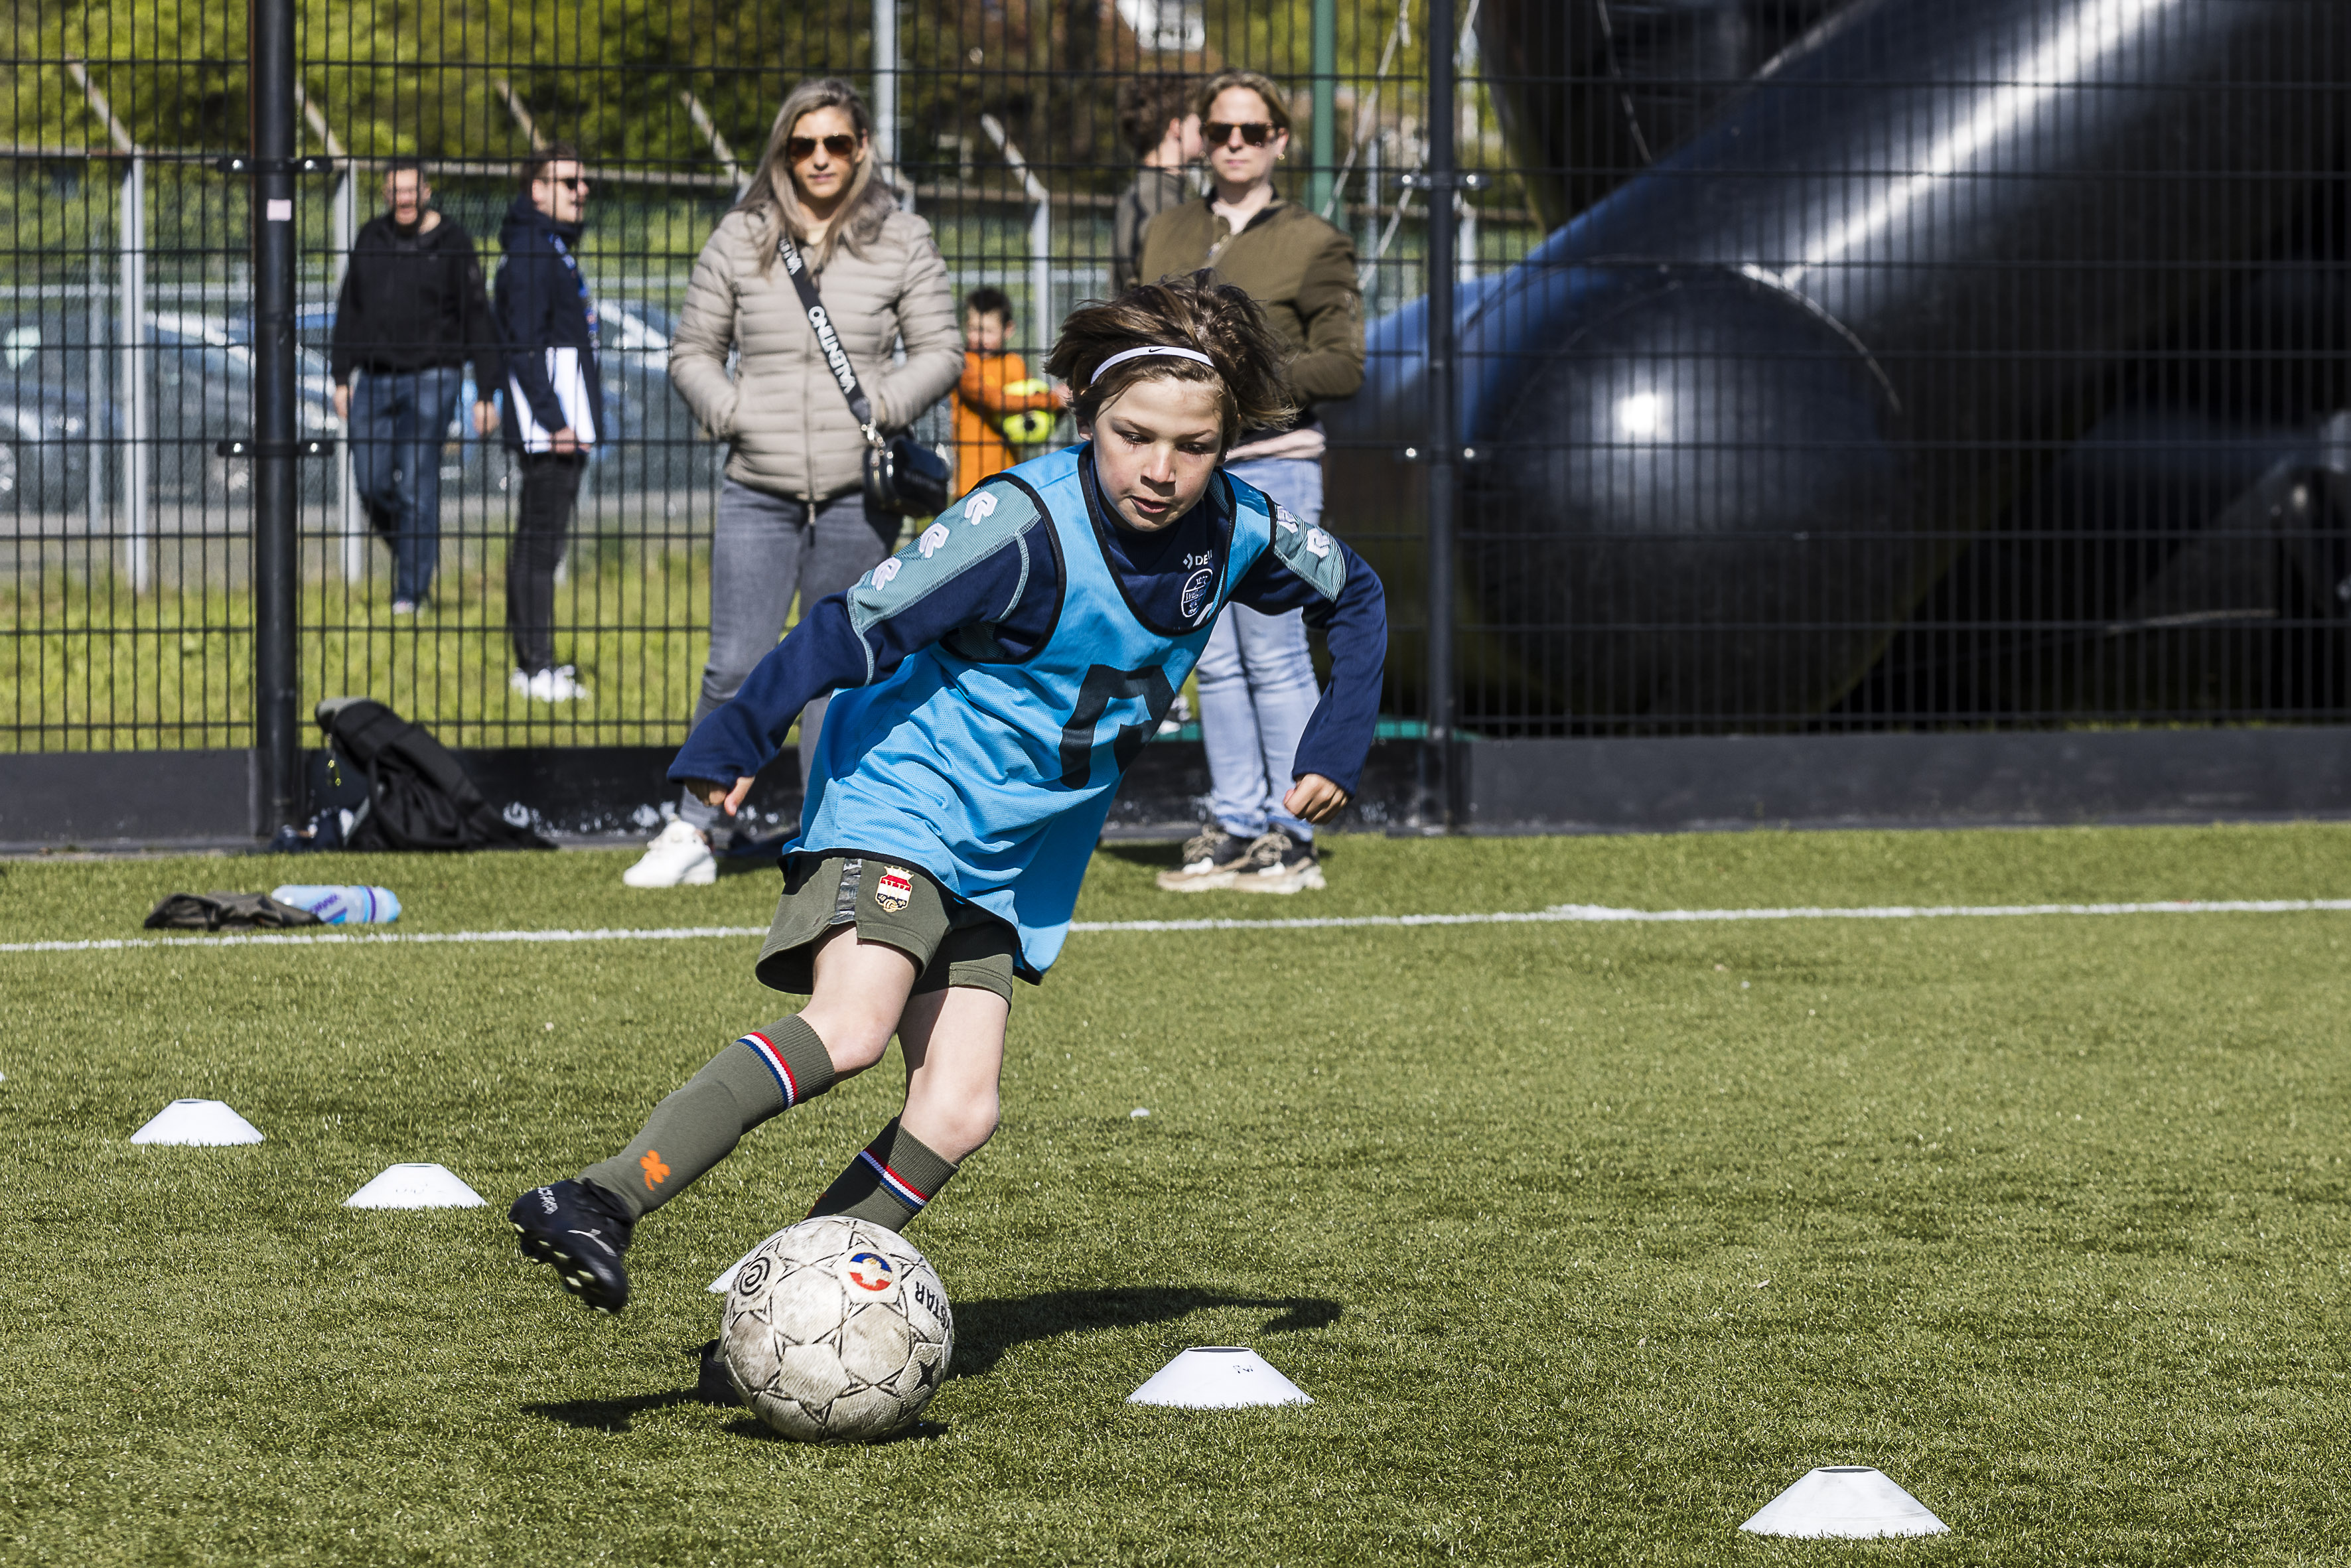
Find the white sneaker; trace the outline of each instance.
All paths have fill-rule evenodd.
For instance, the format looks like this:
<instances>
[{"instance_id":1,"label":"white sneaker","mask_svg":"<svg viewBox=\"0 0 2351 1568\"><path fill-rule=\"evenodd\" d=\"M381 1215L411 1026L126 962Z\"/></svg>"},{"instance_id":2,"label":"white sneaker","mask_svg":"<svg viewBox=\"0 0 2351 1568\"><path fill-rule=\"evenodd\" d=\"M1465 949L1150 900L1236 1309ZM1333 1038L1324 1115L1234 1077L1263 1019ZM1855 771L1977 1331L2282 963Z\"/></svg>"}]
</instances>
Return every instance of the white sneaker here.
<instances>
[{"instance_id":1,"label":"white sneaker","mask_svg":"<svg viewBox=\"0 0 2351 1568\"><path fill-rule=\"evenodd\" d=\"M510 689L535 701L558 704L589 697L589 689L576 678L575 667L568 664L529 674L517 668L510 675Z\"/></svg>"},{"instance_id":2,"label":"white sneaker","mask_svg":"<svg viewBox=\"0 0 2351 1568\"><path fill-rule=\"evenodd\" d=\"M704 835L686 821L680 820L671 821L651 842L641 860L622 873L624 884L640 888L710 885L715 882L716 872L715 856Z\"/></svg>"}]
</instances>

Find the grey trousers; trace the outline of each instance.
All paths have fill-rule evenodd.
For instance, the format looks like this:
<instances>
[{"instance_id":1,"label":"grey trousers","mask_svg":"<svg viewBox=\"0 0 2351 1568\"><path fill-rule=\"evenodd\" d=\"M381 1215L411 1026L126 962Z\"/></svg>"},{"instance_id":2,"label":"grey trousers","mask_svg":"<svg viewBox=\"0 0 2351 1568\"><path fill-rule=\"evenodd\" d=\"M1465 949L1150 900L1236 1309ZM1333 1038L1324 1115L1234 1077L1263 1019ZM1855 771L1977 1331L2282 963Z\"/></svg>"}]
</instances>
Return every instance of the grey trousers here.
<instances>
[{"instance_id":1,"label":"grey trousers","mask_svg":"<svg viewBox=\"0 0 2351 1568\"><path fill-rule=\"evenodd\" d=\"M822 598L846 590L887 557L899 536L900 518L867 509L861 492L853 492L813 504L770 495L727 479L721 492L715 526L711 573L711 644L694 718L695 725L733 696L752 670L780 640L797 596L803 615ZM820 697L802 710L799 754L804 784L827 703ZM717 810L685 795L678 811L683 819L707 832L719 821Z\"/></svg>"}]
</instances>

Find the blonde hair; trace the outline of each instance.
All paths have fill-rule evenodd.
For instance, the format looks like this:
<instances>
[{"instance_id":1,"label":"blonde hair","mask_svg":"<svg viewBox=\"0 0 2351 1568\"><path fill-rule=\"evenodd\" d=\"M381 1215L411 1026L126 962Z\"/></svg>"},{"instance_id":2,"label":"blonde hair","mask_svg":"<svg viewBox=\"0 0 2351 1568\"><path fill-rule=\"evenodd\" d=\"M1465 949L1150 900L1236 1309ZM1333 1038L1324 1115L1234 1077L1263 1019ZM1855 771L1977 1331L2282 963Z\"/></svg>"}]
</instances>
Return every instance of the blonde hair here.
<instances>
[{"instance_id":1,"label":"blonde hair","mask_svg":"<svg viewBox=\"0 0 2351 1568\"><path fill-rule=\"evenodd\" d=\"M1252 70L1234 68L1218 72L1198 87L1194 98L1194 110L1206 121L1216 98L1228 89L1240 88L1255 92L1266 105L1270 121L1279 134L1291 131L1291 121L1281 89L1267 76Z\"/></svg>"},{"instance_id":2,"label":"blonde hair","mask_svg":"<svg viewBox=\"0 0 2351 1568\"><path fill-rule=\"evenodd\" d=\"M1218 393L1223 447L1228 450L1244 431L1284 427L1294 421L1299 408L1284 377L1287 349L1249 295L1206 269L1133 288L1113 300L1089 302L1070 314L1044 368L1077 388L1072 412L1090 425L1102 408L1141 381L1165 380L1213 386ZM1102 361L1126 350L1155 345L1188 348L1209 358L1213 366L1173 356L1154 356L1126 361L1097 375Z\"/></svg>"},{"instance_id":3,"label":"blonde hair","mask_svg":"<svg viewBox=\"0 0 2351 1568\"><path fill-rule=\"evenodd\" d=\"M810 267L820 271L839 248L862 256L897 205L887 186L876 178L876 162L871 144L872 116L862 96L848 83L838 78L812 78L798 84L787 97L775 120L767 146L748 186L735 210L747 214L763 234L761 271L772 266L782 234L778 221L787 225L793 238L808 247L820 225L800 199L785 147L800 119L829 107L843 110L850 117L864 150L832 221L809 256Z\"/></svg>"}]
</instances>

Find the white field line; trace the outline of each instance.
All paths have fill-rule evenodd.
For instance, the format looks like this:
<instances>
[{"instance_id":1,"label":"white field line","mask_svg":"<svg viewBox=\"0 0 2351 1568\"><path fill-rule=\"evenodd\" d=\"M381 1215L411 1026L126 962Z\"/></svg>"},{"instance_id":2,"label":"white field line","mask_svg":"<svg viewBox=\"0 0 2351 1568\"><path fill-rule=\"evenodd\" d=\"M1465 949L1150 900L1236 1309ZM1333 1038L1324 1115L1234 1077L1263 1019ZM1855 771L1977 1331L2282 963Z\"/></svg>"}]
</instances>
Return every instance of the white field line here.
<instances>
[{"instance_id":1,"label":"white field line","mask_svg":"<svg viewBox=\"0 0 2351 1568\"><path fill-rule=\"evenodd\" d=\"M1644 910L1585 904L1559 904L1540 911L1311 917L1282 919L1216 919L1074 922L1071 934L1155 933L1405 927L1521 924L1674 924L1822 920L1879 920L2351 912L2351 899L2318 900L2188 900L2138 903ZM670 941L765 936L766 926L686 927L480 931L441 933L262 933L173 938L127 938L0 943L0 954L209 947Z\"/></svg>"}]
</instances>

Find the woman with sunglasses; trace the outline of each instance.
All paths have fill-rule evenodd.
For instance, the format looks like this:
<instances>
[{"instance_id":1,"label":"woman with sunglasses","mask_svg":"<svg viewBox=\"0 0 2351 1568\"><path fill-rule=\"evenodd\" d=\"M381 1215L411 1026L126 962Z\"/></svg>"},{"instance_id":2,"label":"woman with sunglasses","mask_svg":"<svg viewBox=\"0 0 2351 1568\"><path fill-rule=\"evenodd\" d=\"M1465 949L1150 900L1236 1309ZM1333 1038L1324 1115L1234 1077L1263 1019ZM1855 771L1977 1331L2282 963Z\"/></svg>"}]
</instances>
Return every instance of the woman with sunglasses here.
<instances>
[{"instance_id":1,"label":"woman with sunglasses","mask_svg":"<svg viewBox=\"0 0 2351 1568\"><path fill-rule=\"evenodd\" d=\"M1257 72L1229 69L1208 79L1195 97L1214 189L1207 197L1159 212L1144 231L1139 273L1149 280L1208 268L1255 299L1290 352L1287 380L1302 413L1293 427L1245 433L1226 459L1229 473L1262 490L1309 528L1321 523L1325 436L1313 407L1353 395L1364 380L1364 338L1354 249L1343 232L1277 192L1274 174L1289 151L1290 120L1279 87ZM1200 719L1211 776L1211 821L1185 847L1181 868L1160 875L1160 886L1180 892L1233 889L1284 894L1325 886L1310 825L1284 807L1294 758L1319 693L1300 614L1266 615L1237 602L1226 610L1196 666Z\"/></svg>"},{"instance_id":2,"label":"woman with sunglasses","mask_svg":"<svg viewBox=\"0 0 2351 1568\"><path fill-rule=\"evenodd\" d=\"M903 429L954 387L963 371L964 346L945 264L925 221L899 210L872 148L872 120L862 98L845 81L820 78L799 84L782 104L754 179L700 253L669 353L669 375L702 425L730 447L712 542L710 649L694 722L725 704L782 634L796 598L802 610L849 587L890 555L901 518L866 507L861 485L867 442L830 370L779 251L787 234L805 256L823 307L884 432ZM676 815L623 880L643 888L714 882L714 810L687 792ZM801 715L799 748L804 778L826 708L820 697ZM905 359L893 364L893 348L903 339Z\"/></svg>"}]
</instances>

